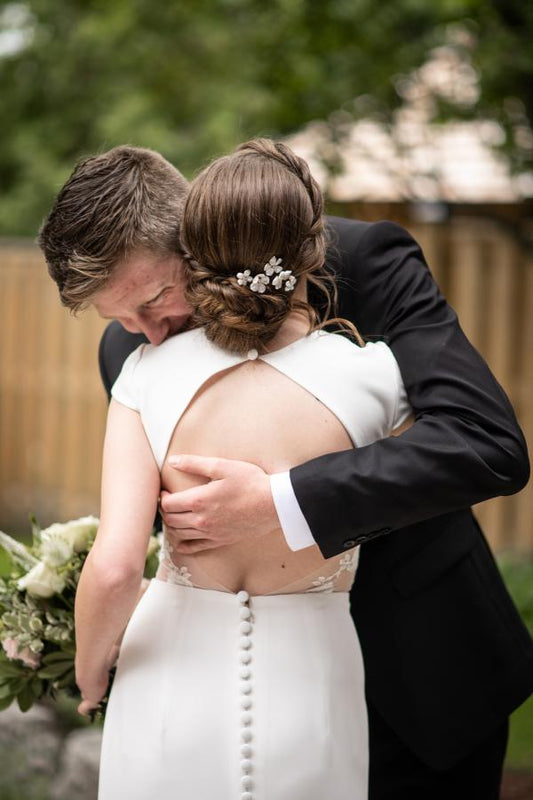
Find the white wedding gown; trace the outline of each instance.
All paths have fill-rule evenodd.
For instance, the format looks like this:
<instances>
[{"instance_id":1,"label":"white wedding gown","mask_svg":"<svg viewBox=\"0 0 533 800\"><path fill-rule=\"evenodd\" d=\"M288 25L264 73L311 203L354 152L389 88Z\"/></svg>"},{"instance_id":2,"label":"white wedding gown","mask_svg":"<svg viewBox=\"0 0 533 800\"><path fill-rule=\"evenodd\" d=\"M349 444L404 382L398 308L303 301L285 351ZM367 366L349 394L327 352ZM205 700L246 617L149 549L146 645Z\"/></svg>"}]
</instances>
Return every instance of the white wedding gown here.
<instances>
[{"instance_id":1,"label":"white wedding gown","mask_svg":"<svg viewBox=\"0 0 533 800\"><path fill-rule=\"evenodd\" d=\"M365 800L368 782L368 743L363 664L359 644L349 610L349 591L356 571L357 548L323 562L321 569L271 593L248 597L247 592L232 593L198 569L190 556L185 566L166 536L159 571L132 615L124 637L105 719L98 800ZM356 447L384 437L410 414L398 367L387 345L379 342L360 348L341 336L320 331L260 358L320 400L341 422ZM216 348L199 329L175 336L156 348L145 344L130 355L112 391L116 400L139 411L156 459L161 469L175 426L199 390L215 374L247 360Z\"/></svg>"}]
</instances>

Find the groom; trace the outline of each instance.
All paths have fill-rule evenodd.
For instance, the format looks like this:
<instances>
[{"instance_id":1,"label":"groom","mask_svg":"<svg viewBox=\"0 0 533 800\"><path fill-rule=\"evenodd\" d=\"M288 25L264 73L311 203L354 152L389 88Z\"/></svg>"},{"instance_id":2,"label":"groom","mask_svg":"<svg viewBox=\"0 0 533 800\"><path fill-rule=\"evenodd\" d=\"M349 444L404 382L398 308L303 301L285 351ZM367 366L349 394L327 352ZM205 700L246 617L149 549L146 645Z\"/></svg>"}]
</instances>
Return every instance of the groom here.
<instances>
[{"instance_id":1,"label":"groom","mask_svg":"<svg viewBox=\"0 0 533 800\"><path fill-rule=\"evenodd\" d=\"M251 464L183 455L175 466L213 479L206 485L162 498L163 517L184 536L182 552L191 552L263 534L280 524L292 550L317 543L326 558L364 542L352 597L352 608L365 660L370 733L370 800L438 800L454 796L485 800L497 799L507 738L508 715L533 692L533 644L506 591L470 505L496 495L517 492L528 479L526 447L508 400L481 358L464 337L454 313L441 296L412 237L392 223L365 223L332 218L327 221L331 242L326 263L338 275L339 315L353 320L365 337L386 337L397 359L416 420L405 434L351 451L326 455L271 478ZM57 197L39 240L63 303L74 309L92 303L103 316L116 319L105 330L100 349L101 372L108 393L128 353L146 338L156 345L186 325L189 311L183 297L178 224L187 186L181 175L155 152L123 146L80 163Z\"/></svg>"}]
</instances>

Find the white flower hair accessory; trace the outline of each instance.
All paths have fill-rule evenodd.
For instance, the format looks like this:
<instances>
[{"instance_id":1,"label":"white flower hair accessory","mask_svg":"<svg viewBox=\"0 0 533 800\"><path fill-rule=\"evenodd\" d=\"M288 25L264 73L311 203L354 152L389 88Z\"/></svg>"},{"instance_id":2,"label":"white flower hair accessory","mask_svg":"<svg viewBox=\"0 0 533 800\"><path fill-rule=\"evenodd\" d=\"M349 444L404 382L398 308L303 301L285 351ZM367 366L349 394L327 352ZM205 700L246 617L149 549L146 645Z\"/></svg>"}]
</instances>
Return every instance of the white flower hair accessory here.
<instances>
[{"instance_id":1,"label":"white flower hair accessory","mask_svg":"<svg viewBox=\"0 0 533 800\"><path fill-rule=\"evenodd\" d=\"M250 285L250 289L255 292L263 294L266 290L266 287L270 281L268 277L265 274L261 273L256 275L255 275Z\"/></svg>"},{"instance_id":2,"label":"white flower hair accessory","mask_svg":"<svg viewBox=\"0 0 533 800\"><path fill-rule=\"evenodd\" d=\"M265 266L264 271L267 276L270 276L275 273L280 273L282 270L281 263L283 259L273 256Z\"/></svg>"},{"instance_id":3,"label":"white flower hair accessory","mask_svg":"<svg viewBox=\"0 0 533 800\"><path fill-rule=\"evenodd\" d=\"M237 281L239 285L244 286L252 282L252 278L250 268L243 271L245 272L240 272L236 274Z\"/></svg>"},{"instance_id":4,"label":"white flower hair accessory","mask_svg":"<svg viewBox=\"0 0 533 800\"><path fill-rule=\"evenodd\" d=\"M296 278L292 274L291 270L283 270L275 276L272 282L276 289L282 289L284 284L285 291L292 291L296 283Z\"/></svg>"},{"instance_id":5,"label":"white flower hair accessory","mask_svg":"<svg viewBox=\"0 0 533 800\"><path fill-rule=\"evenodd\" d=\"M291 270L284 270L282 266L282 259L273 255L264 267L264 272L256 274L252 277L250 268L236 274L238 285L245 286L249 285L251 291L261 294L265 293L267 286L271 285L275 290L293 291L297 281Z\"/></svg>"}]
</instances>

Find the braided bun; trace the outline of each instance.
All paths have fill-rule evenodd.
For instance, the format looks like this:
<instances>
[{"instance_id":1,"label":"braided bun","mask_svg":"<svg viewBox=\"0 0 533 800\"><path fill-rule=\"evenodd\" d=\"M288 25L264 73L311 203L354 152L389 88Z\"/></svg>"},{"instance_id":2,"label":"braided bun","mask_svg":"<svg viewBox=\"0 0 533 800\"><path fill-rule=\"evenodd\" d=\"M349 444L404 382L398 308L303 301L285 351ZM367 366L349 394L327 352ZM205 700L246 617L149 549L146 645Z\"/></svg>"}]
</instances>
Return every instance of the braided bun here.
<instances>
[{"instance_id":1,"label":"braided bun","mask_svg":"<svg viewBox=\"0 0 533 800\"><path fill-rule=\"evenodd\" d=\"M261 352L278 331L288 314L296 307L304 307L314 322L315 316L308 304L294 298L293 291L276 290L270 284L264 294L253 292L248 285L240 286L236 274L249 269L252 276L262 273L267 262L273 257L282 258L283 270L290 270L296 279L322 270L325 254L322 195L305 162L283 144L264 139L258 139L240 145L234 153L213 162L194 180L186 202L182 224L182 240L186 277L186 299L193 309L194 322L205 327L208 338L225 349L243 354L253 347Z\"/></svg>"},{"instance_id":2,"label":"braided bun","mask_svg":"<svg viewBox=\"0 0 533 800\"><path fill-rule=\"evenodd\" d=\"M194 310L194 322L204 327L207 337L219 346L232 352L245 353L252 348L261 349L262 345L269 341L282 324L291 306L290 296L283 292L258 294L251 291L249 287L239 285L235 278L215 276L212 269L202 267L189 256L185 255L188 266L188 279L185 297Z\"/></svg>"}]
</instances>

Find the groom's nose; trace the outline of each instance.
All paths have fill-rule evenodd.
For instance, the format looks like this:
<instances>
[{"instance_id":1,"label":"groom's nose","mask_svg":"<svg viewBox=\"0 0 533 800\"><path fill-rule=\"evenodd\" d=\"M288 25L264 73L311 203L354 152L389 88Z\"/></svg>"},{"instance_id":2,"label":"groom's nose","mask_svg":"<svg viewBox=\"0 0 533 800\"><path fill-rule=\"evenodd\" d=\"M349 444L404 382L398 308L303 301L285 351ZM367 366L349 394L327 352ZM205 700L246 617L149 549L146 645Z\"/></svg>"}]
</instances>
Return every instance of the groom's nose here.
<instances>
[{"instance_id":1,"label":"groom's nose","mask_svg":"<svg viewBox=\"0 0 533 800\"><path fill-rule=\"evenodd\" d=\"M150 343L155 346L159 345L167 338L169 331L168 325L165 320L155 321L140 318L132 319L134 318L120 319L119 317L119 321L126 330L131 333L140 333L144 334Z\"/></svg>"}]
</instances>

